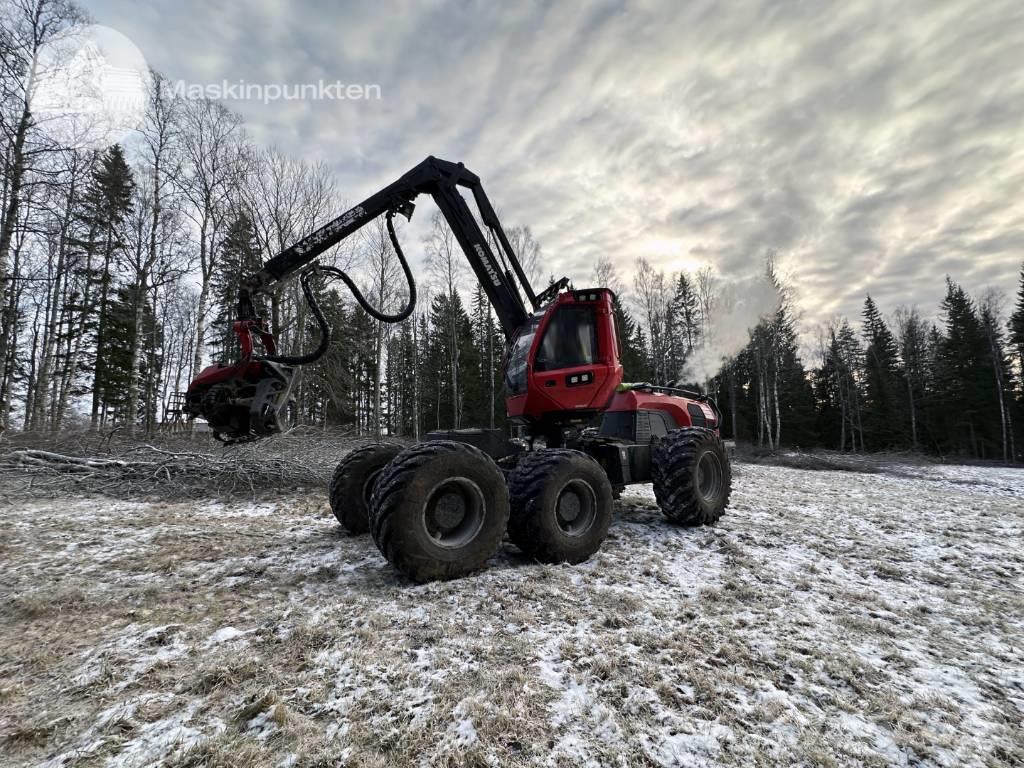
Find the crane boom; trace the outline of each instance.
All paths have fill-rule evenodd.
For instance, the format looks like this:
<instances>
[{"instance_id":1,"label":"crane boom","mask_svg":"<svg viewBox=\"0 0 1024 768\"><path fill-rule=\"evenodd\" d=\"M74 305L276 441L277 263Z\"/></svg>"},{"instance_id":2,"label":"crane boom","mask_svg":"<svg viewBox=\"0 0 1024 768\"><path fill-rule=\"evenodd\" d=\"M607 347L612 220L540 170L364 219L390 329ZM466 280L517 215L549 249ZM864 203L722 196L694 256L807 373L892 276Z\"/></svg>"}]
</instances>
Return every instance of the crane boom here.
<instances>
[{"instance_id":1,"label":"crane boom","mask_svg":"<svg viewBox=\"0 0 1024 768\"><path fill-rule=\"evenodd\" d=\"M381 215L401 214L411 218L415 199L422 194L431 195L448 224L494 308L506 338L510 340L538 305L537 298L485 192L479 178L460 163L446 161L430 156L393 182L267 261L260 271L244 282L239 295L239 313L241 321L254 317L252 297L307 266L323 253ZM487 227L503 258L499 260L458 188L462 186L471 190L483 223ZM528 311L519 289L532 305Z\"/></svg>"}]
</instances>

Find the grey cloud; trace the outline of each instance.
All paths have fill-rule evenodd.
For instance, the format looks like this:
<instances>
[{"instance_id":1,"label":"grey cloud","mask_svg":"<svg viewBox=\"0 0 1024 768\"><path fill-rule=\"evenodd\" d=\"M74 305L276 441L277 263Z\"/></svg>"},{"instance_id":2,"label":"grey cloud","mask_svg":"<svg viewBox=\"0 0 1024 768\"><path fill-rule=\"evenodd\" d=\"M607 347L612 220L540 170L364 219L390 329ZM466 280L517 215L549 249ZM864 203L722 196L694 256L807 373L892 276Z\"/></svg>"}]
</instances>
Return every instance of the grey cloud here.
<instances>
[{"instance_id":1,"label":"grey cloud","mask_svg":"<svg viewBox=\"0 0 1024 768\"><path fill-rule=\"evenodd\" d=\"M1024 38L1024 7L1015 2L796 3L753 0L736 9L710 2L462 4L457 2L345 4L247 3L244 11L187 0L155 11L126 0L93 0L87 3L98 20L126 32L169 76L198 79L380 82L382 102L236 103L256 140L335 165L345 194L358 199L429 153L463 159L482 175L508 223L530 223L551 262L544 270L586 279L597 256L611 254L627 277L639 255L669 270L710 262L723 276L759 271L764 251L774 247L796 286L808 327L837 312L858 316L866 290L883 302L917 303L931 313L944 292L945 270L975 292L1015 281L1022 256L1024 165L1021 138L1024 87L1019 41Z\"/></svg>"}]
</instances>

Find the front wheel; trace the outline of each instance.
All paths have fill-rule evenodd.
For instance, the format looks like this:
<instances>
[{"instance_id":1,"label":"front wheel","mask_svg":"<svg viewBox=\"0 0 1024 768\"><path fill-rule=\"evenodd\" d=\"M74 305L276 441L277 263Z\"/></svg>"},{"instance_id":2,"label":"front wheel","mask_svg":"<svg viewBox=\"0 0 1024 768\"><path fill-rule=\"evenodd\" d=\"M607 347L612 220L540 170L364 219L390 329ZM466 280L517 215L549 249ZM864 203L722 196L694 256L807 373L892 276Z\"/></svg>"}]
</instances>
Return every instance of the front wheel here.
<instances>
[{"instance_id":1,"label":"front wheel","mask_svg":"<svg viewBox=\"0 0 1024 768\"><path fill-rule=\"evenodd\" d=\"M712 430L691 427L672 431L658 442L653 451L652 472L654 493L660 508L667 518L681 525L694 526L715 523L723 514L731 493L731 468L722 440Z\"/></svg>"},{"instance_id":2,"label":"front wheel","mask_svg":"<svg viewBox=\"0 0 1024 768\"><path fill-rule=\"evenodd\" d=\"M379 549L398 570L419 582L456 578L483 567L488 559L496 553L503 539L509 516L508 493L503 475L493 460L480 450L467 444L449 441L428 441L404 450L383 471L377 483L370 505L370 531Z\"/></svg>"}]
</instances>

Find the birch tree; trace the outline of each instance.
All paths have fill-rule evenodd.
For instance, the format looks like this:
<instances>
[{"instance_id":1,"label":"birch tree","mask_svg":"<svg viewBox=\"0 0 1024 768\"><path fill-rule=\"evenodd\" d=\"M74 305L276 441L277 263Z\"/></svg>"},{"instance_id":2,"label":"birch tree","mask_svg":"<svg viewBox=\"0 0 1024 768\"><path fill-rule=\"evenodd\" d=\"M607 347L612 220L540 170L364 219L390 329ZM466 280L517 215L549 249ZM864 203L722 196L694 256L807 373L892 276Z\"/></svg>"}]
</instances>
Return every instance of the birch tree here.
<instances>
[{"instance_id":1,"label":"birch tree","mask_svg":"<svg viewBox=\"0 0 1024 768\"><path fill-rule=\"evenodd\" d=\"M211 283L214 274L217 245L222 238L232 199L236 198L247 155L243 149L244 136L240 117L220 104L207 98L182 101L177 110L177 117L181 164L174 181L189 204L186 211L198 230L198 276L199 287L196 313L194 355L192 371L195 375L202 367L206 341L207 315L209 310Z\"/></svg>"}]
</instances>

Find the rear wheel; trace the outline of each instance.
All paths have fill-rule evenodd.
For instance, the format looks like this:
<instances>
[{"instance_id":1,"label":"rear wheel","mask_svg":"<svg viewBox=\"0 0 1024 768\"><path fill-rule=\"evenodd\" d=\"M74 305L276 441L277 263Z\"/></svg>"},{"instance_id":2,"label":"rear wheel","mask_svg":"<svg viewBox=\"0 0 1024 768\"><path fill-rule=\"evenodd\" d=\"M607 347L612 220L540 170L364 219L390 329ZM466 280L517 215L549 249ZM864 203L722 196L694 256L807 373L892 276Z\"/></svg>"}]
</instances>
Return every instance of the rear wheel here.
<instances>
[{"instance_id":1,"label":"rear wheel","mask_svg":"<svg viewBox=\"0 0 1024 768\"><path fill-rule=\"evenodd\" d=\"M549 449L527 455L509 476L510 507L509 534L513 542L528 555L541 562L554 563L577 563L587 559L598 550L607 534L612 515L612 488L605 472L593 458L579 450Z\"/></svg>"},{"instance_id":2,"label":"rear wheel","mask_svg":"<svg viewBox=\"0 0 1024 768\"><path fill-rule=\"evenodd\" d=\"M684 428L671 432L656 445L653 452L652 475L655 496L662 511L672 522L693 526L714 523L722 516L731 492L731 468L722 441L713 431L701 428Z\"/></svg>"},{"instance_id":3,"label":"rear wheel","mask_svg":"<svg viewBox=\"0 0 1024 768\"><path fill-rule=\"evenodd\" d=\"M384 468L403 450L402 446L384 443L375 443L360 448L351 452L340 461L334 472L329 488L329 494L331 509L338 521L349 531L354 534L366 533L369 529L368 514L370 500L377 479Z\"/></svg>"},{"instance_id":4,"label":"rear wheel","mask_svg":"<svg viewBox=\"0 0 1024 768\"><path fill-rule=\"evenodd\" d=\"M418 582L456 578L481 568L500 546L507 525L509 512L508 493L503 475L491 458L474 446L450 441L429 441L402 451L382 472L370 504L370 531L379 549L398 570Z\"/></svg>"}]
</instances>

